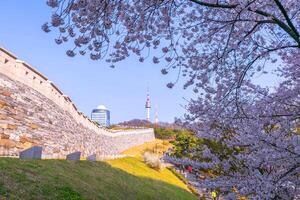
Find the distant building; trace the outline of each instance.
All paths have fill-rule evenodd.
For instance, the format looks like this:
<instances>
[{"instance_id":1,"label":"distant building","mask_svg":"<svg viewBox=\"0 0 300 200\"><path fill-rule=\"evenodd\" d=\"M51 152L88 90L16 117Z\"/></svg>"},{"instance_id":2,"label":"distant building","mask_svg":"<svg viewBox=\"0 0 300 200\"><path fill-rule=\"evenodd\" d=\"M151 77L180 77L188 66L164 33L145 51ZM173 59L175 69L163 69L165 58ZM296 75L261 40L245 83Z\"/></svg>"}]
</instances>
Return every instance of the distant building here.
<instances>
[{"instance_id":1,"label":"distant building","mask_svg":"<svg viewBox=\"0 0 300 200\"><path fill-rule=\"evenodd\" d=\"M96 122L101 126L105 127L109 127L110 125L110 111L103 105L99 105L97 108L92 111L91 116L91 120L95 121Z\"/></svg>"}]
</instances>

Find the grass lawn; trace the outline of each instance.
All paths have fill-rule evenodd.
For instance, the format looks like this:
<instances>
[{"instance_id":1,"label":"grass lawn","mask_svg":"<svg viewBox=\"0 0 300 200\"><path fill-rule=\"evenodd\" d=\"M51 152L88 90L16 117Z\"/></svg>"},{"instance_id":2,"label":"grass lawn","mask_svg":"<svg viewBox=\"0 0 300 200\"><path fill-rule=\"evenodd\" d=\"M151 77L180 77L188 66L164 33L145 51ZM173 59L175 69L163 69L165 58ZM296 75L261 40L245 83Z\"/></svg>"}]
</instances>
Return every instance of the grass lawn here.
<instances>
[{"instance_id":1,"label":"grass lawn","mask_svg":"<svg viewBox=\"0 0 300 200\"><path fill-rule=\"evenodd\" d=\"M159 171L150 168L143 162L140 160L141 159L128 157L126 158L119 159L107 161L111 166L121 169L132 175L140 177L149 178L155 180L156 180L170 184L188 191L188 190L187 186L170 171L169 169L165 168L163 170Z\"/></svg>"},{"instance_id":2,"label":"grass lawn","mask_svg":"<svg viewBox=\"0 0 300 200\"><path fill-rule=\"evenodd\" d=\"M33 200L37 199L42 200L53 199L58 200L63 199L78 200L82 199L131 200L177 200L196 200L197 198L187 190L185 185L173 174L169 170L165 169L160 172L154 170L145 165L139 158L130 157L132 158L125 158L103 162L99 162L79 161L75 162L63 160L23 160L8 158L0 158L0 199L12 199Z\"/></svg>"}]
</instances>

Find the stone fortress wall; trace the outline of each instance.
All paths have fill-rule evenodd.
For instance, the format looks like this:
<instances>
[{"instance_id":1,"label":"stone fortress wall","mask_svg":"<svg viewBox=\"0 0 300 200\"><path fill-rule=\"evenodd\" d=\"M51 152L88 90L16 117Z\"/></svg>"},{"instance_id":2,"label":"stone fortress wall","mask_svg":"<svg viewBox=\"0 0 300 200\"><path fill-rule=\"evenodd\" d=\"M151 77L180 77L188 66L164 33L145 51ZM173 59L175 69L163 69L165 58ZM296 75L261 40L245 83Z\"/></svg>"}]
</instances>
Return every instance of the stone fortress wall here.
<instances>
[{"instance_id":1,"label":"stone fortress wall","mask_svg":"<svg viewBox=\"0 0 300 200\"><path fill-rule=\"evenodd\" d=\"M96 153L102 155L115 155L126 149L155 139L153 129L138 129L130 131L112 132L106 129L100 127L79 111L69 97L63 94L60 89L43 75L26 63L17 59L18 58L3 48L0 48L0 145L0 149L8 151L12 154L17 154L20 150L33 145L41 145L44 147L43 156L49 158L63 157L69 153L76 151L80 151L86 156Z\"/></svg>"}]
</instances>

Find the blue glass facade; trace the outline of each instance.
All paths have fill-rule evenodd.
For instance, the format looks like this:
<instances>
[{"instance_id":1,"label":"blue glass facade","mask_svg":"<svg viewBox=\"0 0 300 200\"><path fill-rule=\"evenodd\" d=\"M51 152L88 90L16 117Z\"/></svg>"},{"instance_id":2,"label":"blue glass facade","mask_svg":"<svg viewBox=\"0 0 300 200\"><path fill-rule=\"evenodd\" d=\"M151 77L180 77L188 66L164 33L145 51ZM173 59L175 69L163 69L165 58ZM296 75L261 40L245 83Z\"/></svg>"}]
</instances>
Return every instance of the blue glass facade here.
<instances>
[{"instance_id":1,"label":"blue glass facade","mask_svg":"<svg viewBox=\"0 0 300 200\"><path fill-rule=\"evenodd\" d=\"M110 125L110 111L108 110L103 106L98 106L97 108L93 110L91 115L91 119L96 122L101 126L105 127L109 127Z\"/></svg>"}]
</instances>

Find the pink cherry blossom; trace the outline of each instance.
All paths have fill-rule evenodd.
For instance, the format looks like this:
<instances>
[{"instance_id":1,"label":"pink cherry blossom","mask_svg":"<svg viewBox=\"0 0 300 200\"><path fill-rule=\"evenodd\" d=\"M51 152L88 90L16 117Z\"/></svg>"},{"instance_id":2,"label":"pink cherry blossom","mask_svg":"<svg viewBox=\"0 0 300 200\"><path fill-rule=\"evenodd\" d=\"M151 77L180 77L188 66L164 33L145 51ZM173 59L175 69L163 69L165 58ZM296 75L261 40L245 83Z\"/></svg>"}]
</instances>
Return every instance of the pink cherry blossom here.
<instances>
[{"instance_id":1,"label":"pink cherry blossom","mask_svg":"<svg viewBox=\"0 0 300 200\"><path fill-rule=\"evenodd\" d=\"M235 199L239 195L246 196L250 199L300 199L300 136L299 132L300 104L300 1L296 0L188 0L168 0L164 1L144 0L121 1L117 0L78 0L68 1L48 0L47 4L54 10L50 22L41 27L46 32L57 30L58 38L65 38L75 46L73 51L68 50L67 55L73 57L78 52L84 51L94 60L102 59L107 54L109 58L105 60L114 65L131 56L136 56L142 63L146 57L152 58L154 63L161 65L163 74L179 71L185 81L183 88L192 87L198 97L190 101L185 120L189 127L194 130L198 137L218 142L232 150L232 154L225 156L208 148L195 160L169 158L169 161L191 164L200 169L218 169L218 176L207 177L205 181L199 181L202 187L220 191L225 199ZM256 76L266 76L265 73L273 74L280 83L265 88L256 81ZM168 89L174 87L174 81L167 84ZM203 156L208 158L202 161Z\"/></svg>"}]
</instances>

